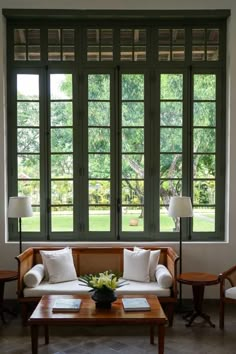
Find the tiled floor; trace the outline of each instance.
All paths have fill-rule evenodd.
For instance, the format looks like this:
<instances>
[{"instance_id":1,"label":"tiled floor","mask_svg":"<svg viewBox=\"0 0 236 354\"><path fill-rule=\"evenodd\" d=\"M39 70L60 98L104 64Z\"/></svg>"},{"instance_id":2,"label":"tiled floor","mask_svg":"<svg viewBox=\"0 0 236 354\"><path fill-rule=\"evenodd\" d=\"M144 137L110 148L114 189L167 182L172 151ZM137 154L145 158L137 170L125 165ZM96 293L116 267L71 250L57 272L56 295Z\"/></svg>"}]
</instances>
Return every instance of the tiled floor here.
<instances>
[{"instance_id":1,"label":"tiled floor","mask_svg":"<svg viewBox=\"0 0 236 354\"><path fill-rule=\"evenodd\" d=\"M144 326L125 327L125 326L108 326L88 327L54 327L50 329L50 344L46 346L44 343L43 336L40 336L39 343L39 354L142 354L158 354L157 346L149 344L149 329ZM218 303L210 302L205 305L205 311L209 313L213 322L216 324L216 328L211 328L208 324L204 323L199 320L190 328L185 328L185 322L180 314L175 314L174 324L172 328L166 328L165 349L165 354L188 354L192 353L201 354L236 354L236 306L227 307L226 311L225 326L225 330L221 331L218 326ZM28 327L21 327L20 317L14 318L7 316L8 322L6 325L0 324L0 353L23 354L31 354L30 331ZM154 341L157 343L157 336Z\"/></svg>"}]
</instances>

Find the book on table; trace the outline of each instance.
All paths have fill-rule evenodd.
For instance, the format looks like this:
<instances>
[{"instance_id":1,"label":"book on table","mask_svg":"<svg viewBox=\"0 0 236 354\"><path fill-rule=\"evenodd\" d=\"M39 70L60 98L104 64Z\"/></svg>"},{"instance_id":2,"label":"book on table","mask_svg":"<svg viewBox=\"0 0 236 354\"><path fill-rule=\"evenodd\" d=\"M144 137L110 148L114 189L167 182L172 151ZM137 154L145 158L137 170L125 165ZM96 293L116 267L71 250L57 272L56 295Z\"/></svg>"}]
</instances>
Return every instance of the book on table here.
<instances>
[{"instance_id":1,"label":"book on table","mask_svg":"<svg viewBox=\"0 0 236 354\"><path fill-rule=\"evenodd\" d=\"M58 298L60 299L56 299L52 309L53 312L77 312L80 310L81 300L82 299L71 299L73 298L68 299L62 298Z\"/></svg>"},{"instance_id":2,"label":"book on table","mask_svg":"<svg viewBox=\"0 0 236 354\"><path fill-rule=\"evenodd\" d=\"M122 300L123 306L125 311L147 311L151 310L150 304L148 302L146 298L123 298Z\"/></svg>"}]
</instances>

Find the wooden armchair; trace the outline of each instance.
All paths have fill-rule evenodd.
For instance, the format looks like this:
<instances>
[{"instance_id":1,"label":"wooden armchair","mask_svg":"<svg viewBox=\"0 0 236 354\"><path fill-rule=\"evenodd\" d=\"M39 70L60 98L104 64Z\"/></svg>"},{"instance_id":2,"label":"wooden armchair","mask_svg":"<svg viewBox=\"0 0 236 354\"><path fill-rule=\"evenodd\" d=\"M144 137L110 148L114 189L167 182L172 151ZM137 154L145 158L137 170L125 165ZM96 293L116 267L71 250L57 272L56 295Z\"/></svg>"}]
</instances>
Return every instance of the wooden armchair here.
<instances>
[{"instance_id":1,"label":"wooden armchair","mask_svg":"<svg viewBox=\"0 0 236 354\"><path fill-rule=\"evenodd\" d=\"M225 304L230 303L235 303L236 305L236 265L234 265L234 266L219 275L220 287L220 316L219 323L220 329L224 329L224 312ZM226 279L230 284L232 286L226 289Z\"/></svg>"}]
</instances>

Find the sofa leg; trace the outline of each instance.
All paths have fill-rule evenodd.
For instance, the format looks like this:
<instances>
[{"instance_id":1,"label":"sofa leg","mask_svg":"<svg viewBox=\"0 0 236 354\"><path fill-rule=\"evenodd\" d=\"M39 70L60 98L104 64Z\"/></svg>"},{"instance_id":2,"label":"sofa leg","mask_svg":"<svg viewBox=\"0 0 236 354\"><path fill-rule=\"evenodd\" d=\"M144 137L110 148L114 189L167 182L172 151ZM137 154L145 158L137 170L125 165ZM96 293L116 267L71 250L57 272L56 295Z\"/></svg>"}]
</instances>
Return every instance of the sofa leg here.
<instances>
[{"instance_id":1,"label":"sofa leg","mask_svg":"<svg viewBox=\"0 0 236 354\"><path fill-rule=\"evenodd\" d=\"M173 303L169 303L171 304L167 304L167 316L169 324L169 327L172 327L173 323L174 313L175 304Z\"/></svg>"},{"instance_id":2,"label":"sofa leg","mask_svg":"<svg viewBox=\"0 0 236 354\"><path fill-rule=\"evenodd\" d=\"M220 305L219 320L219 325L220 329L222 329L223 331L224 327L224 301L222 300L220 300Z\"/></svg>"}]
</instances>

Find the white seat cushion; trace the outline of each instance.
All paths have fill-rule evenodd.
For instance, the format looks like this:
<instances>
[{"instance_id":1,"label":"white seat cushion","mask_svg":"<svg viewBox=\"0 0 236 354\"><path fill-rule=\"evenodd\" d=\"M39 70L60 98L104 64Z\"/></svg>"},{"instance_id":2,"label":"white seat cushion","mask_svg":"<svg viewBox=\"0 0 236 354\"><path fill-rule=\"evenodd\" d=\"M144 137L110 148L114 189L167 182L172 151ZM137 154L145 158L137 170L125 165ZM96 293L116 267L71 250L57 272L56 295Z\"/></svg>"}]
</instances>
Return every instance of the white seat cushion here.
<instances>
[{"instance_id":1,"label":"white seat cushion","mask_svg":"<svg viewBox=\"0 0 236 354\"><path fill-rule=\"evenodd\" d=\"M42 281L37 287L33 288L24 288L24 296L27 297L40 297L44 295L69 294L87 294L90 289L91 291L91 288L84 286L80 285L78 280L75 280L71 281L57 283L52 284L47 281Z\"/></svg>"},{"instance_id":2,"label":"white seat cushion","mask_svg":"<svg viewBox=\"0 0 236 354\"><path fill-rule=\"evenodd\" d=\"M44 280L35 288L24 288L24 295L27 299L27 297L40 297L44 295L70 294L78 294L76 295L88 294L91 288L84 286L80 285L78 280L70 281L67 282L50 284L50 283ZM134 294L141 295L145 295L150 294L155 295L159 297L166 297L170 296L170 289L164 289L159 286L157 282L141 282L126 280L127 285L125 285L117 289L117 294L120 295L136 295Z\"/></svg>"},{"instance_id":3,"label":"white seat cushion","mask_svg":"<svg viewBox=\"0 0 236 354\"><path fill-rule=\"evenodd\" d=\"M235 299L236 301L236 287L234 287L227 289L225 292L225 296L226 298Z\"/></svg>"},{"instance_id":4,"label":"white seat cushion","mask_svg":"<svg viewBox=\"0 0 236 354\"><path fill-rule=\"evenodd\" d=\"M156 295L159 297L166 297L170 296L172 290L168 289L161 288L157 282L145 282L133 281L124 279L120 279L121 281L124 280L127 284L128 285L124 285L116 290L117 295L131 295L135 294L140 295Z\"/></svg>"}]
</instances>

